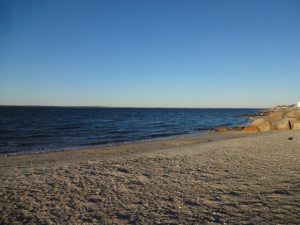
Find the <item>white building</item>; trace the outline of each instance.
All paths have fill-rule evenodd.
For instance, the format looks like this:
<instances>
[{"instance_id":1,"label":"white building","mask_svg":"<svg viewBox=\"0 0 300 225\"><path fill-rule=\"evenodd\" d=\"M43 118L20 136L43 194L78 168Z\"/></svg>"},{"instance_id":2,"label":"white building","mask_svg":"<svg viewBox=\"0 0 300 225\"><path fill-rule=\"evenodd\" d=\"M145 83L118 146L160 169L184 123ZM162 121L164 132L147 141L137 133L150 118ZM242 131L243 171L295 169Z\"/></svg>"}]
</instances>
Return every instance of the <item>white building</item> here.
<instances>
[{"instance_id":1,"label":"white building","mask_svg":"<svg viewBox=\"0 0 300 225\"><path fill-rule=\"evenodd\" d=\"M299 107L300 107L300 102L297 102L296 106Z\"/></svg>"}]
</instances>

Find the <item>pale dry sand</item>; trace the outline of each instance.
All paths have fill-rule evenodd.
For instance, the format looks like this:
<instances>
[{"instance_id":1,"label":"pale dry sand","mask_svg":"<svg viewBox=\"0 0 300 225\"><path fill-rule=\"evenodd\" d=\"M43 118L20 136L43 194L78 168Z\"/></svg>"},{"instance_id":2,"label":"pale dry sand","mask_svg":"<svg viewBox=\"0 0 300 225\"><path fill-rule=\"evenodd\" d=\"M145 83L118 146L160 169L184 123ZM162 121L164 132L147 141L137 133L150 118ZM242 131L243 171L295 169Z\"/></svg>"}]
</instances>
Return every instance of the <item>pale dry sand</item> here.
<instances>
[{"instance_id":1,"label":"pale dry sand","mask_svg":"<svg viewBox=\"0 0 300 225\"><path fill-rule=\"evenodd\" d=\"M250 135L239 132L231 132L224 134L213 134L208 136L134 144L82 151L62 152L33 155L15 156L0 156L0 224L7 224L300 224L300 131L285 131L264 133Z\"/></svg>"}]
</instances>

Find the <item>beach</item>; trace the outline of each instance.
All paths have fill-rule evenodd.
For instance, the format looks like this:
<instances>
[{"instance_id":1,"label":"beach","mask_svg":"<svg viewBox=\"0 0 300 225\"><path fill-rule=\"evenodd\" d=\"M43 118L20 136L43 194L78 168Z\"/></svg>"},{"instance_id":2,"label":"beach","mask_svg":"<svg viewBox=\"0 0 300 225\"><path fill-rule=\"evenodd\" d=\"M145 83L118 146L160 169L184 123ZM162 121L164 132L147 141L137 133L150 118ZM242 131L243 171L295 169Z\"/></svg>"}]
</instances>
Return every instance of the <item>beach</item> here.
<instances>
[{"instance_id":1,"label":"beach","mask_svg":"<svg viewBox=\"0 0 300 225\"><path fill-rule=\"evenodd\" d=\"M65 151L36 154L13 155L1 154L0 159L0 206L0 224L7 224L300 224L300 130L290 130L288 131L272 131L264 133L250 132L236 132L214 133L206 135L136 143L122 144L115 146L73 151Z\"/></svg>"},{"instance_id":2,"label":"beach","mask_svg":"<svg viewBox=\"0 0 300 225\"><path fill-rule=\"evenodd\" d=\"M250 225L281 224L300 225L300 38L300 1L293 0L279 1L122 1L28 1L0 1L0 169L0 225L92 225L154 225L219 225Z\"/></svg>"}]
</instances>

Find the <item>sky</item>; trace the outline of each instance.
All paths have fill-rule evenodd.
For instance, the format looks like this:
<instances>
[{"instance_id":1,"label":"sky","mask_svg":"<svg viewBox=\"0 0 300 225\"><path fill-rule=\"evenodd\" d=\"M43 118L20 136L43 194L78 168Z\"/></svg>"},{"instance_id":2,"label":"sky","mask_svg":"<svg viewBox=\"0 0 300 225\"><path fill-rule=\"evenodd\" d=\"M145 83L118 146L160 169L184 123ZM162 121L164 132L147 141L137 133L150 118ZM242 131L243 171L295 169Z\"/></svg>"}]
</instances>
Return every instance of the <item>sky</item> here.
<instances>
[{"instance_id":1,"label":"sky","mask_svg":"<svg viewBox=\"0 0 300 225\"><path fill-rule=\"evenodd\" d=\"M292 104L300 100L300 0L226 0L110 0L104 1L88 0L44 0L28 1L0 0L0 105L103 106L138 107L247 107L253 108L270 107L280 104Z\"/></svg>"}]
</instances>

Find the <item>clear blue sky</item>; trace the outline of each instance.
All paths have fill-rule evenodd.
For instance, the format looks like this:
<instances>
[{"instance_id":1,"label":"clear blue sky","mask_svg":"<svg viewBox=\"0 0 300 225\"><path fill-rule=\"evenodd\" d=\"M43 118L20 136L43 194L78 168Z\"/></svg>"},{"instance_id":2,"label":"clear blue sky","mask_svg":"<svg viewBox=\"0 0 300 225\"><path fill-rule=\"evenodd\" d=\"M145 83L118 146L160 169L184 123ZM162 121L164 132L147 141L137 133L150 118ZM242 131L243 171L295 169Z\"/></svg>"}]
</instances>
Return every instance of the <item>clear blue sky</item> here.
<instances>
[{"instance_id":1,"label":"clear blue sky","mask_svg":"<svg viewBox=\"0 0 300 225\"><path fill-rule=\"evenodd\" d=\"M290 104L300 100L300 1L279 0L249 0L223 1L209 0L205 1L179 0L118 0L97 1L87 0L28 1L1 0L0 5L0 104L17 105L85 105L108 106L169 107L267 107L279 104Z\"/></svg>"}]
</instances>

